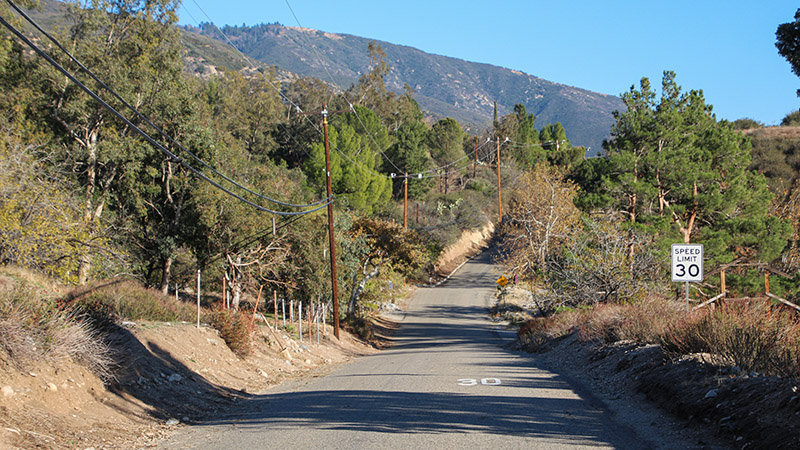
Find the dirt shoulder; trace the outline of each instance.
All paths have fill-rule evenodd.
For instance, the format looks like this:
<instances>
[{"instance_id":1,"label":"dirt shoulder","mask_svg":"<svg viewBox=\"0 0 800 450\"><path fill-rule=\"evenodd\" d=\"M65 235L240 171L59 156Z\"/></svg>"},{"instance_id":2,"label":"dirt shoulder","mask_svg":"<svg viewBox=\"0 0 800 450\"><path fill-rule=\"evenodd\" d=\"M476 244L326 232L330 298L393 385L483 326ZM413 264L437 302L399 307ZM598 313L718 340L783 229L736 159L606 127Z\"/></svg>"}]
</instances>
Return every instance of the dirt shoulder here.
<instances>
[{"instance_id":1,"label":"dirt shoulder","mask_svg":"<svg viewBox=\"0 0 800 450\"><path fill-rule=\"evenodd\" d=\"M567 377L575 384L585 386L586 395L596 396L623 423L630 423L636 429L657 437L654 441L659 448L734 449L800 449L800 380L753 373L745 373L737 368L718 364L710 355L697 354L678 357L668 355L657 345L643 345L628 341L620 341L610 344L579 340L577 332L573 332L543 345L534 359L544 367ZM502 311L503 317L520 322L535 316L535 303L528 291L514 287L505 290L496 300L493 312ZM676 447L673 442L679 439L686 443Z\"/></svg>"},{"instance_id":2,"label":"dirt shoulder","mask_svg":"<svg viewBox=\"0 0 800 450\"><path fill-rule=\"evenodd\" d=\"M107 385L85 368L67 361L44 363L22 369L8 366L0 370L0 448L19 449L111 449L146 448L179 425L210 417L232 404L264 391L286 380L319 376L356 357L378 351L372 346L343 331L339 342L334 338L329 327L326 333L304 337L303 343L282 330L271 331L265 326L259 326L254 353L243 360L231 352L215 330L186 323L128 323L115 328L109 338L119 363L116 380ZM389 336L394 326L391 321L383 320L376 342Z\"/></svg>"}]
</instances>

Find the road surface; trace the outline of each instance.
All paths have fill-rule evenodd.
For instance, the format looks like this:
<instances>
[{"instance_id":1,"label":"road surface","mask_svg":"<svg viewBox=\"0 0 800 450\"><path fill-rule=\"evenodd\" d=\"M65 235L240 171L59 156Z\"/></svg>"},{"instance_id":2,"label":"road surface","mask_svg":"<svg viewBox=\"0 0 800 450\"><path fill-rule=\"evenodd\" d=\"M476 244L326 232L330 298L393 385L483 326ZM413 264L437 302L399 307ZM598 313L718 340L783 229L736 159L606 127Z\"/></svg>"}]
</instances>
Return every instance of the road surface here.
<instances>
[{"instance_id":1,"label":"road surface","mask_svg":"<svg viewBox=\"0 0 800 450\"><path fill-rule=\"evenodd\" d=\"M391 347L379 353L358 359L321 378L285 383L227 413L225 417L187 427L159 445L163 449L312 449L385 449L404 448L415 449L516 448L537 449L614 448L627 449L654 448L627 426L616 422L598 401L557 374L537 368L531 356L505 348L496 326L488 320L487 309L499 275L489 260L488 251L467 264L448 281L439 287L418 289Z\"/></svg>"}]
</instances>

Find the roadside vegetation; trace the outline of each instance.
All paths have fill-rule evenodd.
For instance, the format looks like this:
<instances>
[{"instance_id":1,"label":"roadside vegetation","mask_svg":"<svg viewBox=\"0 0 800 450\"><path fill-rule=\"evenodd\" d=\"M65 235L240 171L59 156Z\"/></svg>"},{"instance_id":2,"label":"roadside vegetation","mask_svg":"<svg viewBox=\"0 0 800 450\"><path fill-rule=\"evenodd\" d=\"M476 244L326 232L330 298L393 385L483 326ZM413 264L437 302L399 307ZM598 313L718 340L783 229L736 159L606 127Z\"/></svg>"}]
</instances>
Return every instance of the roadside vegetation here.
<instances>
[{"instance_id":1,"label":"roadside vegetation","mask_svg":"<svg viewBox=\"0 0 800 450\"><path fill-rule=\"evenodd\" d=\"M503 292L493 312L519 324L519 346L530 351L543 351L567 334L604 345L625 341L639 345L658 345L675 360L690 354L742 374L754 373L796 378L800 375L800 324L797 311L777 298L800 304L800 279L797 275L798 208L796 112L787 115L782 127L769 129L747 118L733 123L717 121L700 90L682 91L673 72L666 71L658 93L646 78L621 96L628 109L617 113L610 140L604 142L604 157L585 160L566 168L537 166L510 195L508 211L500 232L502 261L519 285L508 289L528 289L533 300L509 305L510 292ZM672 243L703 243L707 277L691 286L692 305L685 304L682 284L670 283L669 250ZM800 38L795 21L790 34L779 34L778 49L795 65L787 49ZM715 297L718 301L696 306Z\"/></svg>"},{"instance_id":2,"label":"roadside vegetation","mask_svg":"<svg viewBox=\"0 0 800 450\"><path fill-rule=\"evenodd\" d=\"M216 68L201 78L187 68L172 1L99 3L92 10L71 2L66 23L55 35L64 42L74 42L74 55L165 132L161 135L83 72L78 77L147 132L175 157L145 141L3 29L0 57L0 129L0 264L26 272L23 282L8 274L0 311L3 363L13 365L72 354L107 378L112 371L101 334L123 321L195 321L194 292L198 270L203 276L201 321L212 324L239 355L247 356L253 329L252 308L260 291L296 302L332 306L325 211L296 216L280 215L308 211L325 197L324 143L317 110L328 108L341 319L352 329L367 336L370 317L408 285L432 280L437 257L466 230L479 228L497 216L497 170L500 166L505 202L502 228L498 229L503 265L535 295L538 318L522 323L521 342L535 350L570 330L603 342L623 339L663 345L669 352L707 352L743 368L795 376L797 360L792 314L760 304L682 313L679 289L668 281L668 249L673 242L704 243L708 268L728 267L728 297L759 295L765 267L797 273L800 212L795 135L787 132L772 136L752 120L717 121L700 90L682 91L673 72L665 72L658 93L646 78L621 96L627 109L618 112L602 157L585 159L586 148L572 146L561 123L541 124L520 104L507 114L498 113L483 132L469 136L455 119L426 117L409 90L396 94L383 83L391 69L379 45L369 45L370 68L343 93L311 77L279 81L273 68ZM800 294L800 279L773 279L772 292L793 302ZM721 279L717 273L693 288L693 299L708 299L718 292ZM193 169L246 200L279 214L267 214L200 179ZM0 13L22 23L3 3ZM789 114L784 128L796 124L796 114Z\"/></svg>"},{"instance_id":3,"label":"roadside vegetation","mask_svg":"<svg viewBox=\"0 0 800 450\"><path fill-rule=\"evenodd\" d=\"M197 277L201 273L201 321L212 324L239 355L247 355L254 322L241 312L253 307L260 291L265 293L260 312L274 295L305 309L322 303L333 310L325 210L326 184L321 109L328 108L340 314L345 325L367 336L371 316L406 291L407 286L434 279L436 258L465 231L482 228L496 215L497 165L501 163L503 183L513 183L524 171L547 159L566 167L580 160L585 149L571 146L560 123L535 128L535 116L520 105L476 135L468 135L455 119L426 117L409 90L400 94L387 89L383 79L392 71L380 46L372 44L363 50L372 61L359 80L343 92L318 79L292 77L281 81L273 67L249 67L240 60L228 67L198 68L198 46L192 46L190 63L176 23L175 1L66 3L63 18L47 3L47 28L58 41L73 43L69 53L108 86L99 83L7 5L0 5L0 14L16 27L28 31L40 47L130 121L121 121L4 28L0 33L0 190L0 265L47 278L49 287L33 293L17 285L3 302L0 318L8 327L41 328L41 342L55 342L58 330L82 330L87 340L97 341L98 361L103 359L103 335L124 321L194 321ZM5 331L4 361L25 353L19 332ZM52 360L48 345L36 344L41 357ZM503 162L497 162L497 146L502 146ZM22 7L35 7L36 1L21 1ZM152 141L135 132L138 126ZM106 372L104 364L89 363Z\"/></svg>"}]
</instances>

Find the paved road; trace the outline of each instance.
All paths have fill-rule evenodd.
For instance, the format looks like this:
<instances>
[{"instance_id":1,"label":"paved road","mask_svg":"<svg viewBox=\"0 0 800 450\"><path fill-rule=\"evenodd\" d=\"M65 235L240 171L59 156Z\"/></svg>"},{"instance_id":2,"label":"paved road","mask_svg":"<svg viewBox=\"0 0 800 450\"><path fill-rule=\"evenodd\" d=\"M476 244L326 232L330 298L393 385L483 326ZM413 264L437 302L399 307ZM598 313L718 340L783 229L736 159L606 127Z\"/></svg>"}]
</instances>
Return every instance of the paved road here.
<instances>
[{"instance_id":1,"label":"paved road","mask_svg":"<svg viewBox=\"0 0 800 450\"><path fill-rule=\"evenodd\" d=\"M419 449L508 448L550 449L573 448L612 448L635 449L652 447L637 438L630 428L616 423L591 397L580 395L563 377L537 368L530 356L504 348L496 328L487 318L487 306L498 276L490 262L487 252L467 264L452 278L440 287L418 289L391 349L357 360L322 378L284 384L216 421L189 427L160 446L164 449L223 449L298 448L354 449L415 448Z\"/></svg>"}]
</instances>

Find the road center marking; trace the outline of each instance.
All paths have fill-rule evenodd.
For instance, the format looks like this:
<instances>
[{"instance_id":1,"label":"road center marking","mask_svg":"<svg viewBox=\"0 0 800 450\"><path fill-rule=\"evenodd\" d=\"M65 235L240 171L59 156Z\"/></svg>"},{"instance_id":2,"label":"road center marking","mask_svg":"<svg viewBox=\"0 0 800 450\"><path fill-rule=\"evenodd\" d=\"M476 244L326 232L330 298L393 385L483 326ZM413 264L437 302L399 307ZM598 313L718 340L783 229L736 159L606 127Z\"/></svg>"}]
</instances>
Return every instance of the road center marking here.
<instances>
[{"instance_id":1,"label":"road center marking","mask_svg":"<svg viewBox=\"0 0 800 450\"><path fill-rule=\"evenodd\" d=\"M502 384L500 379L496 378L483 378L479 380L470 378L466 378L462 379L458 379L456 383L460 386L475 386L479 384L489 386L497 386Z\"/></svg>"}]
</instances>

